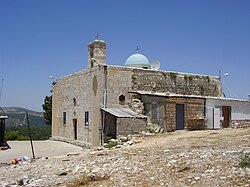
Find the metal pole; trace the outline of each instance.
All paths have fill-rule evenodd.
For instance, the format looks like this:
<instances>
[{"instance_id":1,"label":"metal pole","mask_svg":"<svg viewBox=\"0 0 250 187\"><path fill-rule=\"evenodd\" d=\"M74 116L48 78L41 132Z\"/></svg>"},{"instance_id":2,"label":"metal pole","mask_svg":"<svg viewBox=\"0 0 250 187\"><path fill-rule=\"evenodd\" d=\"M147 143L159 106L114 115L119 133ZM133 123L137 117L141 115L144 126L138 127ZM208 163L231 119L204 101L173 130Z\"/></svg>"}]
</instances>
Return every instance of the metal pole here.
<instances>
[{"instance_id":1,"label":"metal pole","mask_svg":"<svg viewBox=\"0 0 250 187\"><path fill-rule=\"evenodd\" d=\"M0 102L1 100L2 94L3 84L4 80L3 77L1 83L0 96Z\"/></svg>"},{"instance_id":2,"label":"metal pole","mask_svg":"<svg viewBox=\"0 0 250 187\"><path fill-rule=\"evenodd\" d=\"M29 135L31 146L33 159L35 159L35 157L33 145L31 134L29 122L28 114L26 111L27 123L28 127Z\"/></svg>"}]
</instances>

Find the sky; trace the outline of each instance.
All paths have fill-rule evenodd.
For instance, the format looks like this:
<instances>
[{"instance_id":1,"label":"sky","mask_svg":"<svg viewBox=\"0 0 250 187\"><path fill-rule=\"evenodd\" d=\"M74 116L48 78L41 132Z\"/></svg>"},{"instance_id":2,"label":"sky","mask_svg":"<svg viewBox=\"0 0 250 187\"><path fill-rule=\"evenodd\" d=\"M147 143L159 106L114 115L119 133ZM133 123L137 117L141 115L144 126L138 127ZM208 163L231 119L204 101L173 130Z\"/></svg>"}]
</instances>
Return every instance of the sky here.
<instances>
[{"instance_id":1,"label":"sky","mask_svg":"<svg viewBox=\"0 0 250 187\"><path fill-rule=\"evenodd\" d=\"M229 72L229 76L222 76L222 83L226 97L247 99L250 92L250 0L135 0L72 0L0 0L0 81L4 78L0 106L17 106L41 112L45 96L50 95L51 85L53 80L49 78L50 74L56 79L87 68L87 45L96 38L97 31L100 35L100 39L105 40L107 47L107 64L116 65L123 65L128 57L135 52L135 48L139 45L140 53L145 55L151 62L155 60L161 61L161 70L193 73L217 76L220 69L222 74Z\"/></svg>"}]
</instances>

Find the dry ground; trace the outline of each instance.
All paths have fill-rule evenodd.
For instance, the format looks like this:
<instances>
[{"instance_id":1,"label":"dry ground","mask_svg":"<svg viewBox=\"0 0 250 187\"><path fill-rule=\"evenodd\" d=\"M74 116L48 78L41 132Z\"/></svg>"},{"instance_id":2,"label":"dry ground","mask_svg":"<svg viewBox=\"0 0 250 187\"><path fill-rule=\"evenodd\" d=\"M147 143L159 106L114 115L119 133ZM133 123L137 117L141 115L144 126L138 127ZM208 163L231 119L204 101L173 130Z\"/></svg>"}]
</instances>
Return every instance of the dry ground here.
<instances>
[{"instance_id":1,"label":"dry ground","mask_svg":"<svg viewBox=\"0 0 250 187\"><path fill-rule=\"evenodd\" d=\"M240 168L238 165L243 155L250 153L250 127L243 129L227 129L215 130L193 131L180 131L171 133L167 133L150 137L140 137L135 140L136 144L117 149L98 151L90 150L86 150L77 155L61 157L62 158L40 159L32 163L13 166L7 166L1 167L0 178L3 186L14 182L25 174L29 179L29 184L26 186L65 186L69 185L74 186L80 185L82 180L87 178L91 181L85 185L90 186L143 186L147 187L152 186L250 186L250 168Z\"/></svg>"}]
</instances>

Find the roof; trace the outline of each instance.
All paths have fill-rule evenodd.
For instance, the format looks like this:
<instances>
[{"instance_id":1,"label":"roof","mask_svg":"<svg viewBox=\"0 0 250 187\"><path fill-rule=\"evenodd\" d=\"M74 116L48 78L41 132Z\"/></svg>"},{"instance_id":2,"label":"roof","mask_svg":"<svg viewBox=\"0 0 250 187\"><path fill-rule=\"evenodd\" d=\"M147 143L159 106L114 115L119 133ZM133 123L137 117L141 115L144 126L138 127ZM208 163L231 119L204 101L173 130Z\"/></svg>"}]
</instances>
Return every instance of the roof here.
<instances>
[{"instance_id":1,"label":"roof","mask_svg":"<svg viewBox=\"0 0 250 187\"><path fill-rule=\"evenodd\" d=\"M219 100L230 101L248 102L250 102L249 100L240 99L232 98L217 97L207 96L193 95L189 95L177 94L165 92L166 93L160 92L155 92L139 91L133 91L136 93L143 95L148 95L168 97L181 97L192 98L209 99Z\"/></svg>"},{"instance_id":2,"label":"roof","mask_svg":"<svg viewBox=\"0 0 250 187\"><path fill-rule=\"evenodd\" d=\"M9 117L5 116L0 116L0 119L7 119Z\"/></svg>"},{"instance_id":3,"label":"roof","mask_svg":"<svg viewBox=\"0 0 250 187\"><path fill-rule=\"evenodd\" d=\"M133 110L126 108L102 108L100 109L106 112L119 118L147 118L147 116L140 114L140 115L133 111Z\"/></svg>"}]
</instances>

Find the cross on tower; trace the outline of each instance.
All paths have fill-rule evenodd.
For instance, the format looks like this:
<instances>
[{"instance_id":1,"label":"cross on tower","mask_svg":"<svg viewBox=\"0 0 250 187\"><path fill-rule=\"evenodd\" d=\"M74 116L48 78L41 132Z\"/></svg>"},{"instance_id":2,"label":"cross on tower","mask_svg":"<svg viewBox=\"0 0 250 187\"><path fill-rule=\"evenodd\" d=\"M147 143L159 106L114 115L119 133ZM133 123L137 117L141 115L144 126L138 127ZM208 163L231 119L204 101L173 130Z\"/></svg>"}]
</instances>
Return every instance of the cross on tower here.
<instances>
[{"instance_id":1,"label":"cross on tower","mask_svg":"<svg viewBox=\"0 0 250 187\"><path fill-rule=\"evenodd\" d=\"M137 52L137 54L140 49L138 46L138 44L136 49L135 49Z\"/></svg>"},{"instance_id":2,"label":"cross on tower","mask_svg":"<svg viewBox=\"0 0 250 187\"><path fill-rule=\"evenodd\" d=\"M99 32L97 32L96 37L97 41L101 35L100 36Z\"/></svg>"}]
</instances>

